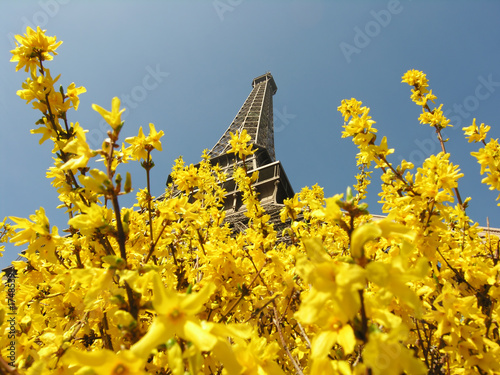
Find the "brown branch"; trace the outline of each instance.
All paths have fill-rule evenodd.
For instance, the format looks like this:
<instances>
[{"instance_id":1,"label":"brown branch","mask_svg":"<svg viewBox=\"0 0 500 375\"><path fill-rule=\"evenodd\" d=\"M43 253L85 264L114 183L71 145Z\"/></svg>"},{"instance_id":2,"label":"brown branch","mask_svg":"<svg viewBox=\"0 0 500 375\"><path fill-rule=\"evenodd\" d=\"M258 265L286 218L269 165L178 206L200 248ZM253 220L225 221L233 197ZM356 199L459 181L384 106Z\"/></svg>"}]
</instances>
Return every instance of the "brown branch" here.
<instances>
[{"instance_id":1,"label":"brown branch","mask_svg":"<svg viewBox=\"0 0 500 375\"><path fill-rule=\"evenodd\" d=\"M421 333L418 325L418 321L415 319L414 319L419 339L419 341L422 351L424 355L424 358L427 368L430 369L430 367L428 359L428 348L425 348L424 343L424 342L422 339Z\"/></svg>"},{"instance_id":2,"label":"brown branch","mask_svg":"<svg viewBox=\"0 0 500 375\"><path fill-rule=\"evenodd\" d=\"M107 319L107 314L105 311L103 319L98 325L101 336L103 343L104 348L107 349L114 351L110 335L106 332L109 328L108 322Z\"/></svg>"},{"instance_id":3,"label":"brown branch","mask_svg":"<svg viewBox=\"0 0 500 375\"><path fill-rule=\"evenodd\" d=\"M366 313L363 294L363 290L362 289L357 291L360 297L361 311L361 328L362 330L361 335L361 339L365 342L363 343L367 343L368 339L367 340L368 328L368 321Z\"/></svg>"},{"instance_id":4,"label":"brown branch","mask_svg":"<svg viewBox=\"0 0 500 375\"><path fill-rule=\"evenodd\" d=\"M413 185L408 182L402 175L402 174L395 169L394 168L391 163L389 163L384 155L377 155L377 157L381 160L386 163L386 164L396 177L398 179L405 184L408 190L409 191L415 195L419 196L421 194L416 193L413 188ZM383 170L385 174L385 170L383 168Z\"/></svg>"},{"instance_id":5,"label":"brown branch","mask_svg":"<svg viewBox=\"0 0 500 375\"><path fill-rule=\"evenodd\" d=\"M116 254L113 248L110 243L108 238L103 235L102 233L98 232L96 234L98 241L103 247L105 251L106 255L116 255Z\"/></svg>"},{"instance_id":6,"label":"brown branch","mask_svg":"<svg viewBox=\"0 0 500 375\"><path fill-rule=\"evenodd\" d=\"M90 312L91 311L86 311L84 315L80 320L76 322L74 326L73 331L69 337L63 340L63 343L69 342L73 341L76 337L76 336L79 331L87 322L88 316ZM57 362L58 363L60 359L66 351L69 348L63 349L63 345L61 345L58 349L57 353L58 357Z\"/></svg>"},{"instance_id":7,"label":"brown branch","mask_svg":"<svg viewBox=\"0 0 500 375\"><path fill-rule=\"evenodd\" d=\"M109 192L111 196L117 229L116 235L120 251L121 258L125 261L125 265L127 265L127 257L125 243L126 239L123 227L117 193L114 188L110 188ZM112 169L113 155L113 151L116 145L117 135L109 131L108 135L111 141L109 148L109 152L106 156L107 166L107 175L110 181L112 180L114 173Z\"/></svg>"},{"instance_id":8,"label":"brown branch","mask_svg":"<svg viewBox=\"0 0 500 375\"><path fill-rule=\"evenodd\" d=\"M246 323L247 323L261 313L269 304L274 304L272 305L276 306L275 300L280 296L277 294L269 300L262 306L260 308L256 308L254 312L251 315L245 322Z\"/></svg>"},{"instance_id":9,"label":"brown branch","mask_svg":"<svg viewBox=\"0 0 500 375\"><path fill-rule=\"evenodd\" d=\"M127 263L127 257L125 244L126 238L125 240L125 235L122 223L120 210L117 197L113 192L112 201L112 202L115 214L115 218L117 227L117 240L119 245L121 258L124 259L126 265Z\"/></svg>"},{"instance_id":10,"label":"brown branch","mask_svg":"<svg viewBox=\"0 0 500 375\"><path fill-rule=\"evenodd\" d=\"M203 239L199 229L197 227L196 231L198 235L198 241L201 247L203 253L206 257L206 251L204 247L204 239Z\"/></svg>"},{"instance_id":11,"label":"brown branch","mask_svg":"<svg viewBox=\"0 0 500 375\"><path fill-rule=\"evenodd\" d=\"M76 247L75 245L74 253L76 257L77 263L77 267L80 268L84 268L81 258L80 254L81 250L81 246L77 245Z\"/></svg>"},{"instance_id":12,"label":"brown branch","mask_svg":"<svg viewBox=\"0 0 500 375\"><path fill-rule=\"evenodd\" d=\"M457 277L459 282L463 282L472 290L477 293L479 291L467 281L464 276L463 276L451 265L438 248L437 247L437 251L443 259L449 268L454 272Z\"/></svg>"},{"instance_id":13,"label":"brown branch","mask_svg":"<svg viewBox=\"0 0 500 375\"><path fill-rule=\"evenodd\" d=\"M147 194L148 212L149 216L150 238L150 250L148 255L148 259L153 252L155 247L154 237L153 230L153 221L151 205L152 197L151 193L150 174L150 170L153 166L150 155L151 149L147 148L147 161L142 164L146 171L147 183L147 190L148 196Z\"/></svg>"},{"instance_id":14,"label":"brown branch","mask_svg":"<svg viewBox=\"0 0 500 375\"><path fill-rule=\"evenodd\" d=\"M134 292L127 282L126 281L124 282L129 302L129 311L132 316L135 320L138 320L139 307L135 298L134 293Z\"/></svg>"},{"instance_id":15,"label":"brown branch","mask_svg":"<svg viewBox=\"0 0 500 375\"><path fill-rule=\"evenodd\" d=\"M149 260L154 251L155 248L168 224L165 222L162 223L162 228L156 239L156 240L152 246L150 246L150 249L147 256L145 260L145 262L146 264ZM156 265L156 262L155 263Z\"/></svg>"},{"instance_id":16,"label":"brown branch","mask_svg":"<svg viewBox=\"0 0 500 375\"><path fill-rule=\"evenodd\" d=\"M299 328L301 333L305 340L307 344L309 349L311 348L311 343L308 336L307 335L304 329L300 323L301 322L297 322L297 324Z\"/></svg>"},{"instance_id":17,"label":"brown branch","mask_svg":"<svg viewBox=\"0 0 500 375\"><path fill-rule=\"evenodd\" d=\"M274 317L273 322L276 326L281 343L293 365L296 371L296 374L303 375L303 372L296 360L293 357L284 339L284 337L280 326L281 322L278 316L278 313L276 308L275 305L273 309L274 311Z\"/></svg>"}]
</instances>

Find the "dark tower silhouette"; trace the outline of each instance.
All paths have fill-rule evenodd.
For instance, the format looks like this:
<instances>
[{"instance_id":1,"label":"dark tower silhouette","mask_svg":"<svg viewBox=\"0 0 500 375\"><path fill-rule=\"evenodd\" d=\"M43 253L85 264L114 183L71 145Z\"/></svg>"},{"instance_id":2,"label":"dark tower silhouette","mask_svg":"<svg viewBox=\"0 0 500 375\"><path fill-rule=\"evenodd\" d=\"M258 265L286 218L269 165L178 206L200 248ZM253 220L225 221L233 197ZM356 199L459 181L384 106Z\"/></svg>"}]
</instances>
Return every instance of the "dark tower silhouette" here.
<instances>
[{"instance_id":1,"label":"dark tower silhouette","mask_svg":"<svg viewBox=\"0 0 500 375\"><path fill-rule=\"evenodd\" d=\"M271 74L267 73L254 79L252 83L252 90L230 126L208 154L213 165L218 165L231 176L235 167L242 162L236 155L226 153L230 148L229 142L231 133L245 129L251 137L251 142L257 151L245 161L249 175L258 170L258 178L253 185L258 194L259 200L275 225L276 229L282 225L278 214L283 207L283 199L294 197L294 191L285 173L282 164L275 158L273 116L273 96L277 91L277 86ZM235 230L243 230L248 220L244 214L245 208L242 203L241 195L237 190L233 179L229 178L223 185L227 192L225 198L225 207L227 220L232 224Z\"/></svg>"},{"instance_id":2,"label":"dark tower silhouette","mask_svg":"<svg viewBox=\"0 0 500 375\"><path fill-rule=\"evenodd\" d=\"M258 172L258 178L253 185L258 194L259 200L278 230L282 225L279 214L283 206L283 200L294 196L294 191L285 173L282 164L275 158L273 116L273 96L277 91L277 86L270 72L255 78L252 82L252 90L229 127L208 154L212 165L218 165L230 177L222 184L226 192L224 204L227 219L236 231L243 230L246 226L248 219L244 214L246 209L242 202L241 194L237 189L235 182L231 176L236 167L243 162L233 153L228 153L231 147L229 143L231 138L230 134L245 129L251 137L250 142L257 151L246 159L246 165L248 173ZM172 182L170 175L166 184Z\"/></svg>"},{"instance_id":3,"label":"dark tower silhouette","mask_svg":"<svg viewBox=\"0 0 500 375\"><path fill-rule=\"evenodd\" d=\"M225 153L229 150L230 133L241 132L244 128L251 137L251 143L268 151L271 161L275 161L273 118L273 105L272 96L277 92L277 87L271 73L267 73L254 79L252 83L253 89L231 124L223 135L209 153L209 156L215 157Z\"/></svg>"}]
</instances>

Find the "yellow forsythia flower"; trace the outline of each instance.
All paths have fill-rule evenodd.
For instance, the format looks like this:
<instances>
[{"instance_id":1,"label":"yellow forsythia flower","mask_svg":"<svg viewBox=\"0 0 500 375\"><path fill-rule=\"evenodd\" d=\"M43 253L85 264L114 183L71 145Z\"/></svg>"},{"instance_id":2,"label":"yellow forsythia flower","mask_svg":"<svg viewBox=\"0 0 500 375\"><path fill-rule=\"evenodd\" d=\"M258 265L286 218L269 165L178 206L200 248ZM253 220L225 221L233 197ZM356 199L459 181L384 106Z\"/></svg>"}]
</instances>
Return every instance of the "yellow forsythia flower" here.
<instances>
[{"instance_id":1,"label":"yellow forsythia flower","mask_svg":"<svg viewBox=\"0 0 500 375\"><path fill-rule=\"evenodd\" d=\"M491 128L490 126L486 125L482 123L479 128L476 124L476 118L474 118L472 124L468 127L463 127L462 129L467 137L469 143L476 142L482 142L485 140L488 133Z\"/></svg>"},{"instance_id":2,"label":"yellow forsythia flower","mask_svg":"<svg viewBox=\"0 0 500 375\"><path fill-rule=\"evenodd\" d=\"M428 81L425 74L422 72L414 69L408 71L403 75L402 80L403 83L406 83L411 86L416 86L420 88L424 88L424 89L428 87Z\"/></svg>"},{"instance_id":3,"label":"yellow forsythia flower","mask_svg":"<svg viewBox=\"0 0 500 375\"><path fill-rule=\"evenodd\" d=\"M95 151L91 150L86 140L85 134L88 130L83 130L78 123L75 123L73 127L76 137L66 145L63 149L63 151L74 155L71 159L66 162L61 168L64 170L70 169L85 168L89 160L97 154Z\"/></svg>"},{"instance_id":4,"label":"yellow forsythia flower","mask_svg":"<svg viewBox=\"0 0 500 375\"><path fill-rule=\"evenodd\" d=\"M195 315L202 309L204 304L215 290L215 285L211 283L207 284L197 293L185 294L181 294L164 287L159 275L155 274L153 278L153 305L157 315L151 326L145 336L141 340L141 344L137 343L138 349L141 353L148 353L153 349L175 335L192 342L200 351L209 351L217 344L217 337L206 330L202 328L200 320Z\"/></svg>"},{"instance_id":5,"label":"yellow forsythia flower","mask_svg":"<svg viewBox=\"0 0 500 375\"><path fill-rule=\"evenodd\" d=\"M252 150L252 145L248 145L248 143L251 139L251 136L247 132L245 128L240 134L237 130L236 134L230 133L231 139L229 142L232 148L227 152L237 154L240 159L243 159L244 156L248 156L253 154L256 150Z\"/></svg>"},{"instance_id":6,"label":"yellow forsythia flower","mask_svg":"<svg viewBox=\"0 0 500 375\"><path fill-rule=\"evenodd\" d=\"M86 92L86 88L84 87L77 87L76 88L75 83L71 83L68 87L66 94L66 95L71 102L76 112L77 108L78 110L79 104L79 99L78 95L79 95Z\"/></svg>"},{"instance_id":7,"label":"yellow forsythia flower","mask_svg":"<svg viewBox=\"0 0 500 375\"><path fill-rule=\"evenodd\" d=\"M39 66L39 60L52 60L53 57L49 54L56 55L58 54L54 51L62 44L62 41L56 42L56 37L45 36L46 30L42 30L38 26L36 31L28 27L25 36L15 35L16 43L17 47L10 52L14 55L10 61L18 61L16 68L16 72L25 66L26 73L29 69L33 73Z\"/></svg>"},{"instance_id":8,"label":"yellow forsythia flower","mask_svg":"<svg viewBox=\"0 0 500 375\"><path fill-rule=\"evenodd\" d=\"M160 138L164 135L164 131L157 132L153 123L149 124L150 131L149 135L146 137L143 132L142 127L140 127L138 136L126 138L124 141L132 145L132 149L131 153L135 160L139 160L141 159L146 160L148 155L148 150L157 149L158 151L162 151L162 146L160 140Z\"/></svg>"},{"instance_id":9,"label":"yellow forsythia flower","mask_svg":"<svg viewBox=\"0 0 500 375\"><path fill-rule=\"evenodd\" d=\"M96 104L92 104L92 108L99 113L110 126L115 130L122 125L121 114L126 110L124 108L120 110L120 106L121 102L118 97L113 97L112 102L111 111L108 111Z\"/></svg>"},{"instance_id":10,"label":"yellow forsythia flower","mask_svg":"<svg viewBox=\"0 0 500 375\"><path fill-rule=\"evenodd\" d=\"M144 369L146 360L142 358L137 357L132 346L132 350L121 350L116 353L108 349L96 350L89 352L82 351L72 348L68 349L63 358L66 364L82 366L82 370L89 370L98 375L134 374L138 375L145 374Z\"/></svg>"}]
</instances>

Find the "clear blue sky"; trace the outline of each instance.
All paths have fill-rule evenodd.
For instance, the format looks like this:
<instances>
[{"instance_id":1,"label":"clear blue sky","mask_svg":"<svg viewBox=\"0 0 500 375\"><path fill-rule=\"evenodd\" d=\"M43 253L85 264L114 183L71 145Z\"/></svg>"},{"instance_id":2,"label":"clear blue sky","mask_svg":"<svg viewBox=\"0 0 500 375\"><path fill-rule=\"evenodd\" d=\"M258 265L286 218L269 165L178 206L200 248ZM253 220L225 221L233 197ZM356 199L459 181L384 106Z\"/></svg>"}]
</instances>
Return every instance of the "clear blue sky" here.
<instances>
[{"instance_id":1,"label":"clear blue sky","mask_svg":"<svg viewBox=\"0 0 500 375\"><path fill-rule=\"evenodd\" d=\"M465 176L459 185L462 196L473 196L468 214L484 226L488 216L492 226L500 227L496 194L480 183L479 166L469 153L478 147L466 143L461 128L471 123L473 118L492 126L491 137L499 138L500 62L500 2L496 1L267 1L245 0L171 1L103 1L41 0L37 1L1 1L0 9L0 110L2 133L0 140L0 218L7 216L27 217L41 206L45 207L52 224L65 229L67 217L57 208L57 194L45 177L46 170L52 163L50 141L39 147L39 136L28 133L40 115L15 95L27 73L15 71L15 64L10 62L14 34L24 33L26 25L40 26L64 41L54 61L47 64L53 75L62 74L60 81L66 88L72 81L87 88L78 111L69 114L70 121L78 121L89 133L93 147L99 147L103 134L99 127L100 116L91 109L92 102L108 108L114 95L128 100L123 137L136 135L139 127L152 122L165 133L162 153L154 153L153 194L160 195L175 158L182 154L188 163L198 163L203 149L212 147L226 129L251 90L251 79L268 71L274 75L278 90L274 97L276 154L296 191L316 183L324 187L327 196L344 192L347 186L354 184L356 148L349 139L340 139L343 121L337 109L342 99L355 97L369 107L381 135L387 135L390 147L395 148L394 162L404 158L419 164L430 152L439 152L432 128L418 124L420 109L409 99L410 87L399 82L407 69L419 69L427 73L432 88L456 128L445 133L452 162L460 164ZM381 213L378 203L379 179L375 174L368 202L372 213ZM135 189L145 186L145 177L140 168L131 167ZM6 266L20 249L9 245L0 265ZM121 205L131 205L131 200L124 199Z\"/></svg>"}]
</instances>

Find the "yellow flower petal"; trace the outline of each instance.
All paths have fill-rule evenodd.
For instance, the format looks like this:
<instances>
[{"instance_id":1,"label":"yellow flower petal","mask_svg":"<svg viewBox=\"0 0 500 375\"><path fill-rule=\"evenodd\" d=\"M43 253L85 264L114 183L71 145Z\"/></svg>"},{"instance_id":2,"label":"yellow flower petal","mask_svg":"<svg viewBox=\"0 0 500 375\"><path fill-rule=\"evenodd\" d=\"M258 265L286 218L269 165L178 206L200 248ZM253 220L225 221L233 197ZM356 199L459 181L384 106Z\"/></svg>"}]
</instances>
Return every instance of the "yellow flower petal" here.
<instances>
[{"instance_id":1,"label":"yellow flower petal","mask_svg":"<svg viewBox=\"0 0 500 375\"><path fill-rule=\"evenodd\" d=\"M356 340L354 332L351 326L349 325L344 325L338 332L338 336L337 340L344 350L345 355L346 354L351 354L354 350L356 344Z\"/></svg>"},{"instance_id":2,"label":"yellow flower petal","mask_svg":"<svg viewBox=\"0 0 500 375\"><path fill-rule=\"evenodd\" d=\"M337 340L338 335L336 331L328 330L329 331L324 331L315 336L311 345L311 358L319 358L326 357Z\"/></svg>"},{"instance_id":3,"label":"yellow flower petal","mask_svg":"<svg viewBox=\"0 0 500 375\"><path fill-rule=\"evenodd\" d=\"M190 320L187 320L184 325L184 339L193 342L194 345L202 351L210 351L214 347L217 342L217 337L204 330L201 326Z\"/></svg>"}]
</instances>

